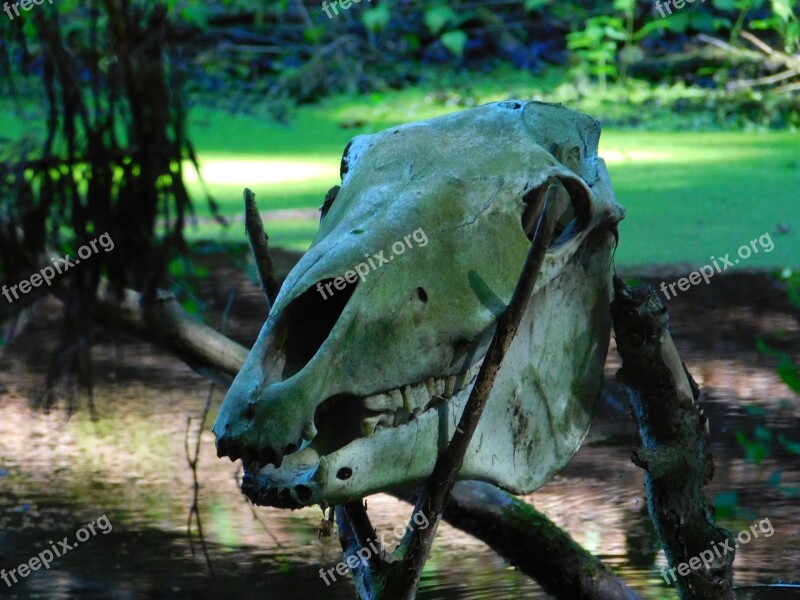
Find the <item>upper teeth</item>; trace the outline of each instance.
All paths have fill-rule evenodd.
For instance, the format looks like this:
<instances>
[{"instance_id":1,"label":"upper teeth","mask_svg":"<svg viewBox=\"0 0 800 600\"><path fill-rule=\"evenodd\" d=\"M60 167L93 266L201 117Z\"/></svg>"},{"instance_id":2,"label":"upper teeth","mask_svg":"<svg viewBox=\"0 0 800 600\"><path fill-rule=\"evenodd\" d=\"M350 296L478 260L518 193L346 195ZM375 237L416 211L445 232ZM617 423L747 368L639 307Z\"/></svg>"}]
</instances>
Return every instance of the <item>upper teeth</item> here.
<instances>
[{"instance_id":1,"label":"upper teeth","mask_svg":"<svg viewBox=\"0 0 800 600\"><path fill-rule=\"evenodd\" d=\"M442 401L450 398L464 389L476 379L481 365L482 360L458 376L453 375L435 378L431 377L419 383L368 396L362 400L362 405L365 410L360 423L362 436L368 437L381 429L402 425L417 417L423 412L438 405Z\"/></svg>"}]
</instances>

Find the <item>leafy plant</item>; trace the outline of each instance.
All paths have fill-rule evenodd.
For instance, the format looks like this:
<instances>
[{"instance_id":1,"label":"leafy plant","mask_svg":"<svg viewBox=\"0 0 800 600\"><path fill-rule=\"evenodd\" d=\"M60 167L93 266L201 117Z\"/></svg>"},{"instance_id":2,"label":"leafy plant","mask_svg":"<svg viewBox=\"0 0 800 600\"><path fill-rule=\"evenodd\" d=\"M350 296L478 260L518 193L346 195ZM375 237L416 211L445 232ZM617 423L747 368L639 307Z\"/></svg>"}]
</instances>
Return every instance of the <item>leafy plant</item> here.
<instances>
[{"instance_id":1,"label":"leafy plant","mask_svg":"<svg viewBox=\"0 0 800 600\"><path fill-rule=\"evenodd\" d=\"M765 30L772 30L780 35L786 52L791 53L797 50L800 43L800 24L798 20L798 0L737 0L713 0L714 8L725 11L738 11L738 16L730 31L731 40L738 38L747 21L749 15L758 11L769 3L770 14L766 17L750 21L749 25L752 29Z\"/></svg>"},{"instance_id":2,"label":"leafy plant","mask_svg":"<svg viewBox=\"0 0 800 600\"><path fill-rule=\"evenodd\" d=\"M457 28L470 17L467 15L459 16L450 6L436 3L427 8L424 13L424 23L431 34L439 36L439 40L445 48L458 57L462 57L468 40L468 34Z\"/></svg>"},{"instance_id":3,"label":"leafy plant","mask_svg":"<svg viewBox=\"0 0 800 600\"><path fill-rule=\"evenodd\" d=\"M388 25L391 18L391 11L387 2L384 2L379 5L362 13L361 18L362 22L368 31L372 33L377 33L383 31Z\"/></svg>"},{"instance_id":4,"label":"leafy plant","mask_svg":"<svg viewBox=\"0 0 800 600\"><path fill-rule=\"evenodd\" d=\"M625 84L629 65L644 56L640 46L641 41L652 32L662 30L664 26L658 20L650 20L637 30L635 26L636 10L636 0L613 0L612 7L615 14L594 16L587 19L584 29L567 34L567 46L579 60L573 72L588 74L598 79L604 92L609 80Z\"/></svg>"}]
</instances>

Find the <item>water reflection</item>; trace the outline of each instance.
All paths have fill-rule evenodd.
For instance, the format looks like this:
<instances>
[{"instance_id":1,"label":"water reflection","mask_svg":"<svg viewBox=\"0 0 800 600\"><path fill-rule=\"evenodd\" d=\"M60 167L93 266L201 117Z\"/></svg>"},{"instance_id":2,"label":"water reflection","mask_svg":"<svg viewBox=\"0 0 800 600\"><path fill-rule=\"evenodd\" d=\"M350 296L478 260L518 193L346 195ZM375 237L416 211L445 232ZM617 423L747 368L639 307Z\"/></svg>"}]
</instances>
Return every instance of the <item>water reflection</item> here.
<instances>
[{"instance_id":1,"label":"water reflection","mask_svg":"<svg viewBox=\"0 0 800 600\"><path fill-rule=\"evenodd\" d=\"M212 434L203 431L199 461L200 511L217 580L211 579L202 554L192 555L185 531L193 484L183 448L188 417L197 423L208 389L207 383L176 362L135 343L107 341L95 348L101 373L96 399L102 420L93 424L84 410L68 420L63 413L33 414L27 406L43 376L38 366L43 349L52 343L52 328L46 322L36 326L6 354L0 376L7 389L0 397L0 568L11 569L105 512L114 527L112 534L96 536L53 563L49 570L37 570L11 588L0 582L1 598L353 598L349 579L325 586L318 569L334 567L342 558L336 537L319 540L316 532L322 515L318 507L294 512L258 508L257 521L234 483L236 466L215 458ZM800 509L791 489L800 489L798 458L774 445L758 467L747 461L737 431L754 438L760 428L799 442L798 404L771 368L771 362L755 352L753 339L779 329L787 340L800 348L796 314L771 304L769 315L728 297L702 310L715 325L700 331L692 327L696 311L691 301L670 303L676 341L686 363L707 391L704 406L712 426L716 476L707 493L718 500L721 524L736 532L767 516L776 530L771 538L753 540L737 552L736 571L739 584L795 580L800 577ZM659 572L666 564L645 506L641 471L629 461L636 438L624 390L612 381L619 360L612 351L607 368L608 386L588 439L566 470L528 499L586 547L606 561L648 599L676 598L674 589L666 586ZM419 598L547 598L534 583L508 566L478 540L443 525L423 578ZM369 498L369 510L378 531L388 531L408 519L410 507L384 494ZM741 598L800 598L798 591L753 589L741 592ZM213 401L212 421L223 394L218 390ZM763 410L746 411L751 404Z\"/></svg>"}]
</instances>

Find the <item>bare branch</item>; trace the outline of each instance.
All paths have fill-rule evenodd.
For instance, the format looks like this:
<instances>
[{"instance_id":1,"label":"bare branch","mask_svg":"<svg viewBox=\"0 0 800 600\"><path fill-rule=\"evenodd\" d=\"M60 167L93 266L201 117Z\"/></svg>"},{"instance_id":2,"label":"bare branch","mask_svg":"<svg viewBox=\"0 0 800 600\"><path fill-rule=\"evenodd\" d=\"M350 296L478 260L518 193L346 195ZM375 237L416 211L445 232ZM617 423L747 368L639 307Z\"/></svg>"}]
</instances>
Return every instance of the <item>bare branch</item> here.
<instances>
[{"instance_id":1,"label":"bare branch","mask_svg":"<svg viewBox=\"0 0 800 600\"><path fill-rule=\"evenodd\" d=\"M612 312L617 347L624 363L617 376L635 390L633 403L643 445L634 452L633 462L645 470L648 506L671 567L708 557L708 568L691 569L685 577L679 573L673 577L681 599L703 600L710 599L733 600L732 571L734 553L731 533L715 525L702 489L713 477L713 460L709 450L708 421L696 403L700 393L681 361L669 332L666 310L651 286L629 288L617 277ZM715 542L732 551L716 556L710 549ZM674 576L666 571L665 578Z\"/></svg>"},{"instance_id":2,"label":"bare branch","mask_svg":"<svg viewBox=\"0 0 800 600\"><path fill-rule=\"evenodd\" d=\"M402 580L397 583L404 592L399 596L410 600L414 598L421 574L429 553L445 507L449 501L457 475L463 464L464 456L478 424L504 357L514 337L528 304L553 234L556 222L547 211L548 201L554 189L544 187L539 202L542 207L540 221L520 276L509 305L498 321L497 330L484 359L475 384L470 394L455 432L447 449L438 459L427 485L426 493L422 495L415 509L425 515L430 525L422 530L411 521L412 530L403 541L407 548L401 573Z\"/></svg>"},{"instance_id":3,"label":"bare branch","mask_svg":"<svg viewBox=\"0 0 800 600\"><path fill-rule=\"evenodd\" d=\"M248 187L244 189L245 212L245 225L248 239L255 261L262 287L270 307L277 297L280 287L279 282L269 248L268 242L269 238L265 231L255 200L255 195Z\"/></svg>"}]
</instances>

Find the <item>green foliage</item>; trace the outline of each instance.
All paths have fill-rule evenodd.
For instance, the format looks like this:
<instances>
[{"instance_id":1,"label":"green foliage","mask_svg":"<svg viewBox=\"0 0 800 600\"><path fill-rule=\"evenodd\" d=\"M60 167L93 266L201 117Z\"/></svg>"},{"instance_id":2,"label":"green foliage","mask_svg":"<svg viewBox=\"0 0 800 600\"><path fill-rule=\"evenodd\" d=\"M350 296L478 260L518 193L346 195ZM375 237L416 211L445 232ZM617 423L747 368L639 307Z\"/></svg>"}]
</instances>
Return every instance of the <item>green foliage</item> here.
<instances>
[{"instance_id":1,"label":"green foliage","mask_svg":"<svg viewBox=\"0 0 800 600\"><path fill-rule=\"evenodd\" d=\"M424 21L426 26L431 33L435 35L439 34L449 25L457 21L457 16L454 10L446 5L435 5L427 9L424 14Z\"/></svg>"},{"instance_id":2,"label":"green foliage","mask_svg":"<svg viewBox=\"0 0 800 600\"><path fill-rule=\"evenodd\" d=\"M579 75L588 75L600 81L601 89L605 89L607 81L624 83L627 77L628 68L630 64L644 57L640 44L644 38L654 32L663 30L663 25L657 20L649 20L636 30L636 0L613 0L611 13L587 18L584 29L567 34L567 46L578 60L573 69L573 73Z\"/></svg>"},{"instance_id":3,"label":"green foliage","mask_svg":"<svg viewBox=\"0 0 800 600\"><path fill-rule=\"evenodd\" d=\"M760 352L770 355L778 359L776 370L782 381L796 394L800 395L800 369L793 361L788 353L783 352L773 349L760 338L757 342L757 347Z\"/></svg>"},{"instance_id":4,"label":"green foliage","mask_svg":"<svg viewBox=\"0 0 800 600\"><path fill-rule=\"evenodd\" d=\"M388 25L391 17L391 13L388 2L384 2L376 7L362 13L361 19L363 24L369 32L376 33L383 31Z\"/></svg>"},{"instance_id":5,"label":"green foliage","mask_svg":"<svg viewBox=\"0 0 800 600\"><path fill-rule=\"evenodd\" d=\"M768 456L776 447L793 456L800 456L800 443L790 439L782 433L775 434L770 428L765 425L766 411L760 407L748 406L744 410L758 421L753 431L752 439L744 434L741 430L736 430L736 440L743 446L747 460L757 465ZM760 352L773 357L777 359L776 370L782 381L796 394L800 397L800 369L787 352L774 349L763 340L759 339L756 346ZM787 268L781 275L786 282L789 300L800 309L800 273ZM780 472L775 471L770 481L772 485L791 497L800 496L800 488L788 488L781 485Z\"/></svg>"},{"instance_id":6,"label":"green foliage","mask_svg":"<svg viewBox=\"0 0 800 600\"><path fill-rule=\"evenodd\" d=\"M554 0L525 0L524 7L526 12L531 12L543 9L543 8L552 4Z\"/></svg>"},{"instance_id":7,"label":"green foliage","mask_svg":"<svg viewBox=\"0 0 800 600\"><path fill-rule=\"evenodd\" d=\"M743 448L745 452L745 457L747 461L758 466L768 456L770 447L766 440L762 439L758 439L757 435L755 439L751 439L741 430L737 429L735 433L736 440Z\"/></svg>"},{"instance_id":8,"label":"green foliage","mask_svg":"<svg viewBox=\"0 0 800 600\"><path fill-rule=\"evenodd\" d=\"M718 492L714 497L711 503L715 510L715 516L717 519L724 518L731 518L737 515L739 508L739 500L738 493L734 491L727 491L723 492Z\"/></svg>"},{"instance_id":9,"label":"green foliage","mask_svg":"<svg viewBox=\"0 0 800 600\"><path fill-rule=\"evenodd\" d=\"M455 31L450 31L443 34L440 39L442 43L450 52L459 57L463 56L464 49L468 41L468 37L467 34L460 30L453 30Z\"/></svg>"},{"instance_id":10,"label":"green foliage","mask_svg":"<svg viewBox=\"0 0 800 600\"><path fill-rule=\"evenodd\" d=\"M435 3L424 11L424 22L428 31L438 37L444 47L457 57L462 57L469 38L465 32L456 28L470 17L468 15L460 17L449 5Z\"/></svg>"},{"instance_id":11,"label":"green foliage","mask_svg":"<svg viewBox=\"0 0 800 600\"><path fill-rule=\"evenodd\" d=\"M608 80L617 81L620 73L616 61L619 43L628 40L623 18L603 15L590 18L587 22L583 30L573 32L567 35L568 47L576 57L578 61L574 68L576 72L596 77L604 89Z\"/></svg>"},{"instance_id":12,"label":"green foliage","mask_svg":"<svg viewBox=\"0 0 800 600\"><path fill-rule=\"evenodd\" d=\"M786 52L791 53L797 51L800 40L800 23L798 23L798 0L736 0L713 0L713 6L720 10L738 14L735 23L729 27L732 39L736 39L744 27L749 15L768 5L769 11L769 17L758 19L754 19L749 22L749 29L773 31L780 36Z\"/></svg>"}]
</instances>

